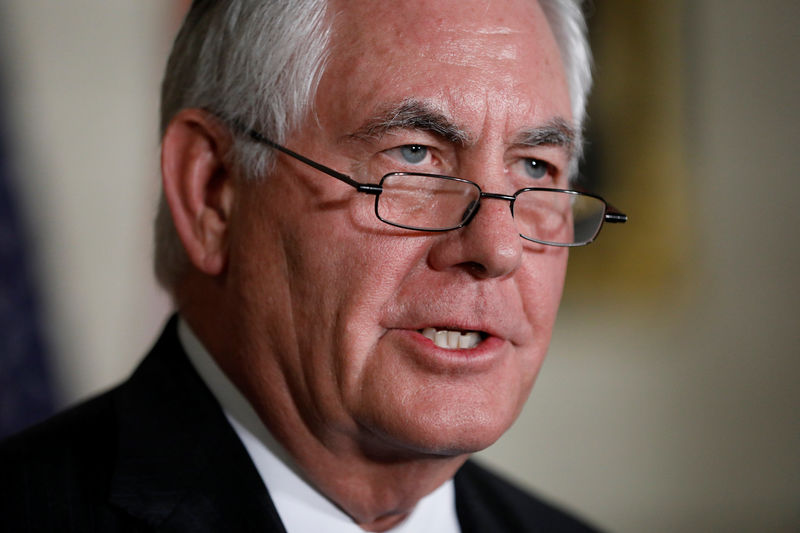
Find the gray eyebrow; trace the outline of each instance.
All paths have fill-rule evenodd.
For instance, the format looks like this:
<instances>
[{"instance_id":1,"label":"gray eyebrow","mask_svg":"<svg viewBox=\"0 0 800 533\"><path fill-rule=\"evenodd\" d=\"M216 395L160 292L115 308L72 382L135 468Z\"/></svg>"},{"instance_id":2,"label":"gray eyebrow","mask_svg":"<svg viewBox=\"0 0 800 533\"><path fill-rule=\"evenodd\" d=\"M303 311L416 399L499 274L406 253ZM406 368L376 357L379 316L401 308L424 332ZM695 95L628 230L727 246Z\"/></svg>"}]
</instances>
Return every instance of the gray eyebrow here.
<instances>
[{"instance_id":1,"label":"gray eyebrow","mask_svg":"<svg viewBox=\"0 0 800 533\"><path fill-rule=\"evenodd\" d=\"M465 129L453 123L453 121L436 108L423 100L408 99L398 104L390 106L368 120L352 134L347 136L352 139L375 139L394 129L416 129L430 132L450 142L465 146L471 143L471 137ZM515 144L525 146L552 146L565 148L569 156L573 157L580 134L563 118L557 117L542 126L526 129L516 136Z\"/></svg>"},{"instance_id":2,"label":"gray eyebrow","mask_svg":"<svg viewBox=\"0 0 800 533\"><path fill-rule=\"evenodd\" d=\"M565 120L561 118L555 118L542 126L525 130L519 134L514 143L525 146L547 146L564 147L570 155L573 155L579 138L579 133Z\"/></svg>"},{"instance_id":3,"label":"gray eyebrow","mask_svg":"<svg viewBox=\"0 0 800 533\"><path fill-rule=\"evenodd\" d=\"M448 117L424 101L413 99L409 99L389 107L370 119L349 137L357 139L372 139L377 138L394 129L410 129L427 131L450 142L466 145L471 138L466 131L452 122Z\"/></svg>"}]
</instances>

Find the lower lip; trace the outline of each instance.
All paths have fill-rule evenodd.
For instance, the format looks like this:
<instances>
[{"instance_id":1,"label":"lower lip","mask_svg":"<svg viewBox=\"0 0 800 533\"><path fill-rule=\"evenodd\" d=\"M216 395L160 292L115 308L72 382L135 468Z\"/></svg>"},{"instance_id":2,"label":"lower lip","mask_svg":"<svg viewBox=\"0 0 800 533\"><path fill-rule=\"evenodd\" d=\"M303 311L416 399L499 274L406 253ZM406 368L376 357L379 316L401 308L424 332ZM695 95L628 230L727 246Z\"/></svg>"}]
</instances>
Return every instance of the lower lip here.
<instances>
[{"instance_id":1,"label":"lower lip","mask_svg":"<svg viewBox=\"0 0 800 533\"><path fill-rule=\"evenodd\" d=\"M419 331L394 329L388 332L401 344L417 363L435 370L444 371L479 372L487 369L496 363L505 353L506 341L496 337L490 336L484 339L476 347L469 349L449 349L436 346L433 341L422 335Z\"/></svg>"}]
</instances>

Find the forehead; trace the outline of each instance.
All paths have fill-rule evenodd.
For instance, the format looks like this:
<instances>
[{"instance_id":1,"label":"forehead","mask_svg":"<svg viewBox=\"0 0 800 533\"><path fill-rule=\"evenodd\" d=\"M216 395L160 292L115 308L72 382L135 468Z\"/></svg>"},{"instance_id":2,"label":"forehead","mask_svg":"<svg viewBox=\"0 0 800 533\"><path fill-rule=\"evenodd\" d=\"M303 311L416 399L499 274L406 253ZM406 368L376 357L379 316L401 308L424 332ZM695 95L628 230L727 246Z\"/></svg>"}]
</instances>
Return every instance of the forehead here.
<instances>
[{"instance_id":1,"label":"forehead","mask_svg":"<svg viewBox=\"0 0 800 533\"><path fill-rule=\"evenodd\" d=\"M571 123L568 92L557 45L538 3L532 0L511 0L500 2L484 0L455 0L386 2L343 0L334 3L330 11L333 29L329 59L317 94L316 107L323 119L335 121L337 126L353 123L409 100L423 100L468 129L486 126L487 121L503 120L507 129L530 127L559 118Z\"/></svg>"}]
</instances>

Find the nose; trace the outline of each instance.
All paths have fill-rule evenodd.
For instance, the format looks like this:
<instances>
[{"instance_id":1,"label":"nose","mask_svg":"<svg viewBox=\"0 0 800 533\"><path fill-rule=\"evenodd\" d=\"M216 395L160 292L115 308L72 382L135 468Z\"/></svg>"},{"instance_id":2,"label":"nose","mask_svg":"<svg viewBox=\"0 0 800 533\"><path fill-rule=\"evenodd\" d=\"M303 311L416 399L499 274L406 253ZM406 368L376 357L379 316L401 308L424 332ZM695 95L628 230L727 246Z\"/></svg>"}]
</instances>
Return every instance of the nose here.
<instances>
[{"instance_id":1,"label":"nose","mask_svg":"<svg viewBox=\"0 0 800 533\"><path fill-rule=\"evenodd\" d=\"M494 278L506 276L514 272L521 264L523 249L523 243L515 224L508 201L489 195L481 200L478 211L465 227L438 235L436 240L429 253L429 262L431 267L436 270L462 269L477 278Z\"/></svg>"}]
</instances>

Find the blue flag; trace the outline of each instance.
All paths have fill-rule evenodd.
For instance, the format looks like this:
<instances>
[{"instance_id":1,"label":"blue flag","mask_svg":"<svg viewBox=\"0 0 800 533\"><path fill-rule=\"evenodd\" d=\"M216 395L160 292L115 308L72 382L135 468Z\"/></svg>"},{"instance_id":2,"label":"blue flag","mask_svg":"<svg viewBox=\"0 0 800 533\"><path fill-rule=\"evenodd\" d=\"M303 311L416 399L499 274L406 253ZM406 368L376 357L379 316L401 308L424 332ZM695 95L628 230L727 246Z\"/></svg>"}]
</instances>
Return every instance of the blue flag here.
<instances>
[{"instance_id":1,"label":"blue flag","mask_svg":"<svg viewBox=\"0 0 800 533\"><path fill-rule=\"evenodd\" d=\"M15 194L11 160L10 124L4 113L5 93L0 89L0 438L18 431L48 416L53 411L53 392L49 375L35 290L35 284L31 274L28 249L23 221Z\"/></svg>"}]
</instances>

